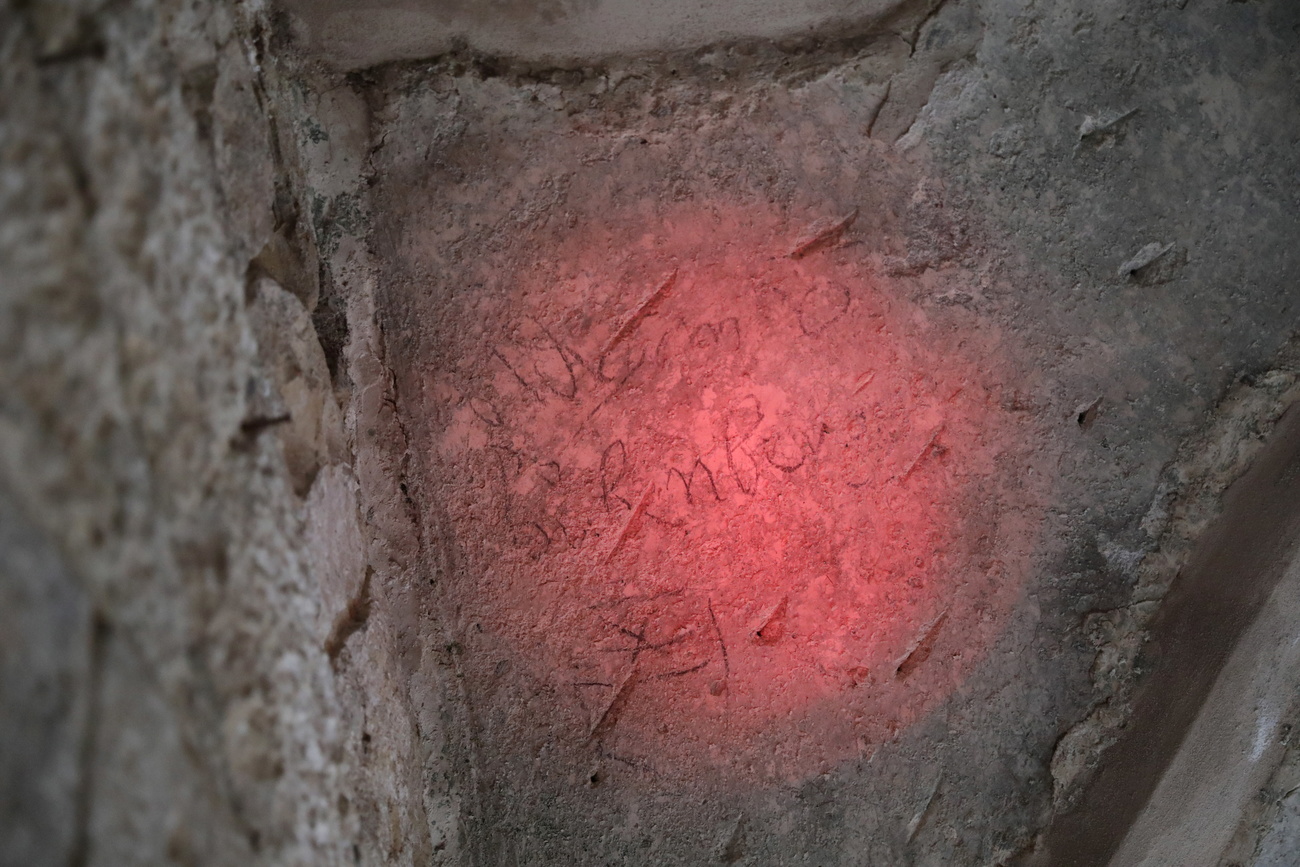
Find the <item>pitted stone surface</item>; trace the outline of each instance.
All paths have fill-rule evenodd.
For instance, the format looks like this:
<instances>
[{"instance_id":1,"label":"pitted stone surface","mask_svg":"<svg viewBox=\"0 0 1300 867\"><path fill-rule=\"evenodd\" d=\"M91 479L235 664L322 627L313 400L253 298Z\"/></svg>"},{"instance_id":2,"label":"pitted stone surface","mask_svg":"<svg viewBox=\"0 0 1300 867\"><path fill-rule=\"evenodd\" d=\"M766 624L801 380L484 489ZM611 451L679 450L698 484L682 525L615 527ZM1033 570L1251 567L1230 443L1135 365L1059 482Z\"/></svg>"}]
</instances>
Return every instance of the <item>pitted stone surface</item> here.
<instances>
[{"instance_id":1,"label":"pitted stone surface","mask_svg":"<svg viewBox=\"0 0 1300 867\"><path fill-rule=\"evenodd\" d=\"M32 0L0 10L0 490L24 516L3 531L5 744L5 863L32 863L32 839L77 863L386 864L1011 864L1076 806L1130 718L1151 629L1198 540L1295 395L1296 156L1300 21L1288 0L809 2L314 3ZM1259 756L1280 762L1240 820L1223 862L1274 864L1294 834L1295 719L1280 711ZM764 711L762 691L741 676L788 652L802 666L777 695L832 696L829 727L786 716L762 738L734 726L671 741L698 709ZM776 569L745 584L768 540L747 487L773 496ZM914 543L873 550L919 501L927 507ZM856 631L870 607L907 614L912 630ZM903 714L875 713L881 696L902 697ZM998 563L1018 576L993 589Z\"/></svg>"}]
</instances>

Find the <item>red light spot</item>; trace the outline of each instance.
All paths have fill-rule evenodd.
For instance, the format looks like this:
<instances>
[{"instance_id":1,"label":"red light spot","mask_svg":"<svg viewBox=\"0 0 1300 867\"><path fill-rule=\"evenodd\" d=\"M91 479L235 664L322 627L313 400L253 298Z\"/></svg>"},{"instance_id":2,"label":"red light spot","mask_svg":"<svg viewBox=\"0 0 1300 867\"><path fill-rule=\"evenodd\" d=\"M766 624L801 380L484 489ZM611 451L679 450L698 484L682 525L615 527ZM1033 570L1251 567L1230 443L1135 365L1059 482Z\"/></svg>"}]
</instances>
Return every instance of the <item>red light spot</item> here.
<instances>
[{"instance_id":1,"label":"red light spot","mask_svg":"<svg viewBox=\"0 0 1300 867\"><path fill-rule=\"evenodd\" d=\"M801 776L871 748L949 695L985 653L1018 592L1036 531L1039 495L1020 472L1027 439L1003 404L1004 361L996 331L964 311L929 313L873 268L867 249L827 245L792 259L789 229L767 214L717 208L710 214L679 212L644 246L629 245L627 227L593 231L485 304L483 346L436 376L451 405L436 446L460 560L460 577L449 593L486 634L468 675L486 703L497 702L490 658L512 656L522 701L543 725L663 773L679 772L705 761L742 776Z\"/></svg>"}]
</instances>

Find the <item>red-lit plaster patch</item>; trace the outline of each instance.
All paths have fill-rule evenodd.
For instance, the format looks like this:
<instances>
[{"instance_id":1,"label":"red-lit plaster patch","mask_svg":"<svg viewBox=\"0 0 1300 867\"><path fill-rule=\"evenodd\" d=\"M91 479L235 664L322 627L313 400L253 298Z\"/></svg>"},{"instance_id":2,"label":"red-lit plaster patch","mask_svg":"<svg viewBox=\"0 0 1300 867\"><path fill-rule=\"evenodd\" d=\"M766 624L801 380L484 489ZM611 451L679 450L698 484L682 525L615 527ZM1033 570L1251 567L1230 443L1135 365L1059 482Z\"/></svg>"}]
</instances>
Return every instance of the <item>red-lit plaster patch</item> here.
<instances>
[{"instance_id":1,"label":"red-lit plaster patch","mask_svg":"<svg viewBox=\"0 0 1300 867\"><path fill-rule=\"evenodd\" d=\"M802 229L760 209L682 207L634 236L625 223L575 228L568 246L504 281L488 281L453 298L456 321L470 323L428 381L445 413L437 426L435 457L456 546L458 630L474 637L468 687L484 718L526 707L549 737L596 745L607 754L657 773L679 773L702 762L747 778L798 778L868 751L953 692L990 647L1019 592L1038 524L1039 485L1028 471L1029 437L1007 406L1007 366L997 333L973 315L945 314L937 322L871 266L865 239L848 234L804 255Z\"/></svg>"}]
</instances>

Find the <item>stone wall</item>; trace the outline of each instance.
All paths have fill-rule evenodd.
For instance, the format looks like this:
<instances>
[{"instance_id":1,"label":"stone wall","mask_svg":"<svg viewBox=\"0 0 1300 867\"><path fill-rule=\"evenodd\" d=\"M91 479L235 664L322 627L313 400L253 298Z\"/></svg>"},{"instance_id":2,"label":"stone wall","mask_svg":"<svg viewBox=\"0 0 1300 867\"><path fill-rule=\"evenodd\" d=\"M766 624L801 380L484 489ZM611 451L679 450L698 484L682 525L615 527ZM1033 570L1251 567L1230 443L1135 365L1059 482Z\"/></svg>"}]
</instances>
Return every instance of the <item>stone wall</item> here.
<instances>
[{"instance_id":1,"label":"stone wall","mask_svg":"<svg viewBox=\"0 0 1300 867\"><path fill-rule=\"evenodd\" d=\"M352 410L356 373L340 356L347 338L336 288L322 294L312 207L307 148L316 143L299 123L320 97L268 58L268 13L256 5L131 3L7 3L0 12L3 294L0 433L4 497L4 817L0 856L5 864L296 863L429 862L406 851L426 813L422 782L408 777L412 736L382 664L367 683L332 669L350 635L366 582L365 517L358 510Z\"/></svg>"},{"instance_id":2,"label":"stone wall","mask_svg":"<svg viewBox=\"0 0 1300 867\"><path fill-rule=\"evenodd\" d=\"M769 32L733 20L721 44L683 25L634 48L583 27L628 9L557 4L531 43L526 14L485 23L452 3L450 25L308 3L26 2L0 5L0 713L0 863L7 864L999 864L1055 858L1073 817L1095 817L1089 795L1158 665L1164 599L1296 394L1299 17L1284 0L1099 3L1076 0L872 4ZM1295 832L1290 708L1275 723L1266 782L1226 848L1203 863L1274 864ZM1087 850L1102 864L1119 838Z\"/></svg>"}]
</instances>

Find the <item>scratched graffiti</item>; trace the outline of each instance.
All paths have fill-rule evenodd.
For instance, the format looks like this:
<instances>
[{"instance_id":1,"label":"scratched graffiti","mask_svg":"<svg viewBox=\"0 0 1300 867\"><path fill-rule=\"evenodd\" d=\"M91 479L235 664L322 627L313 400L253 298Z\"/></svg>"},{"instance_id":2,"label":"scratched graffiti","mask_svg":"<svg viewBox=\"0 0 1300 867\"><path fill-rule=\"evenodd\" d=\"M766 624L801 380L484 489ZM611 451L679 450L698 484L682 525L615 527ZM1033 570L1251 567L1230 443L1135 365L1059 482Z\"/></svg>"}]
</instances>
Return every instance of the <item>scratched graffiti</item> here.
<instances>
[{"instance_id":1,"label":"scratched graffiti","mask_svg":"<svg viewBox=\"0 0 1300 867\"><path fill-rule=\"evenodd\" d=\"M502 290L510 300L460 361L431 373L449 408L435 445L466 580L457 597L476 623L554 690L557 718L587 720L572 736L659 771L706 760L757 773L796 774L878 743L951 690L991 641L1018 581L1007 551L1028 549L1033 493L1008 467L1022 454L1014 417L1003 406L996 336L973 326L932 323L883 278L845 253L809 248L801 256L716 254L705 235L673 256L650 250L622 266L587 259L537 278L512 275ZM788 747L791 725L813 746Z\"/></svg>"}]
</instances>

